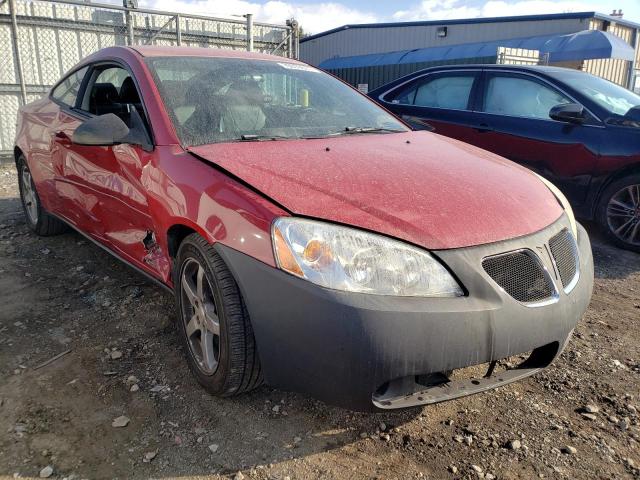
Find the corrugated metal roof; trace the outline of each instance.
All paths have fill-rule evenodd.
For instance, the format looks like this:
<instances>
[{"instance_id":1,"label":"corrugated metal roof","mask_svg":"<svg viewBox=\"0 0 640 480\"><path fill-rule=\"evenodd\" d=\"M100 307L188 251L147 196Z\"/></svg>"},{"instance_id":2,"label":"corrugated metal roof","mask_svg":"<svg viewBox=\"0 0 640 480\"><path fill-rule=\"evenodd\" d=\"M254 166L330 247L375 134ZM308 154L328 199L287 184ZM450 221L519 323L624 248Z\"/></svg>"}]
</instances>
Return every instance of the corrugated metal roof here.
<instances>
[{"instance_id":1,"label":"corrugated metal roof","mask_svg":"<svg viewBox=\"0 0 640 480\"><path fill-rule=\"evenodd\" d=\"M436 20L405 22L375 23L369 24L349 24L316 34L308 36L300 40L300 43L315 39L348 29L382 28L397 27L399 28L411 26L431 26L436 25L440 26L491 23L530 21L544 21L562 19L578 19L595 18L609 21L633 28L640 29L640 24L620 18L596 12L577 12L575 13L566 13L516 16L494 17L450 20Z\"/></svg>"},{"instance_id":2,"label":"corrugated metal roof","mask_svg":"<svg viewBox=\"0 0 640 480\"><path fill-rule=\"evenodd\" d=\"M626 60L633 60L635 53L633 48L622 39L610 33L597 30L585 30L574 34L562 35L552 35L500 40L457 45L445 47L436 47L377 54L343 57L338 57L326 60L320 64L320 68L331 70L335 69L424 62L496 56L498 47L506 47L538 50L542 54L549 53L549 61L554 62L606 58L616 58Z\"/></svg>"}]
</instances>

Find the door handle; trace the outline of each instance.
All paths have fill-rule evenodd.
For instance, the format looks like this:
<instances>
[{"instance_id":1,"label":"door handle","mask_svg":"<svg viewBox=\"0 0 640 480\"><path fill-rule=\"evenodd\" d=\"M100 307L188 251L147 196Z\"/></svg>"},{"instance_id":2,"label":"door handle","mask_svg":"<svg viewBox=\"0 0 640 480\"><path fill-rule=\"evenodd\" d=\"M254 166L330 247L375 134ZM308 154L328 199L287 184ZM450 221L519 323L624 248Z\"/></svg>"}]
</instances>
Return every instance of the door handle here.
<instances>
[{"instance_id":1,"label":"door handle","mask_svg":"<svg viewBox=\"0 0 640 480\"><path fill-rule=\"evenodd\" d=\"M482 123L478 125L473 128L479 133L485 133L493 131L493 130L489 125L485 123Z\"/></svg>"},{"instance_id":2,"label":"door handle","mask_svg":"<svg viewBox=\"0 0 640 480\"><path fill-rule=\"evenodd\" d=\"M59 132L55 132L53 140L57 143L63 146L70 146L72 143L71 139L66 133L62 131L57 131Z\"/></svg>"}]
</instances>

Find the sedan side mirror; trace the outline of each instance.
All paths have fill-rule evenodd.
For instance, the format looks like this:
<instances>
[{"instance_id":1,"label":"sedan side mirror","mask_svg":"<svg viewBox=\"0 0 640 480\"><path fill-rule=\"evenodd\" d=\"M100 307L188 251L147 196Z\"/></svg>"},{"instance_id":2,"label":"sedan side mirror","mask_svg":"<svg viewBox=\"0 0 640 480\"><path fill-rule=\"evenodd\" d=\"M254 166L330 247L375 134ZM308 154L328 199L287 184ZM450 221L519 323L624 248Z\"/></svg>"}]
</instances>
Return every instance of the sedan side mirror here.
<instances>
[{"instance_id":1,"label":"sedan side mirror","mask_svg":"<svg viewBox=\"0 0 640 480\"><path fill-rule=\"evenodd\" d=\"M424 130L432 132L436 130L434 126L429 123L425 120L419 117L406 115L402 115L400 118L406 122L412 127L416 130Z\"/></svg>"},{"instance_id":2,"label":"sedan side mirror","mask_svg":"<svg viewBox=\"0 0 640 480\"><path fill-rule=\"evenodd\" d=\"M549 113L549 118L562 122L579 124L583 123L586 119L584 107L575 103L568 103L566 104L562 104L552 107Z\"/></svg>"},{"instance_id":3,"label":"sedan side mirror","mask_svg":"<svg viewBox=\"0 0 640 480\"><path fill-rule=\"evenodd\" d=\"M116 115L111 113L90 118L77 127L72 136L72 142L79 145L96 146L111 146L123 143L130 131L126 124Z\"/></svg>"},{"instance_id":4,"label":"sedan side mirror","mask_svg":"<svg viewBox=\"0 0 640 480\"><path fill-rule=\"evenodd\" d=\"M77 127L72 136L72 142L77 145L94 146L111 146L121 144L126 144L139 145L146 150L150 150L153 148L150 140L146 132L142 119L133 108L130 113L130 118L133 128L129 128L122 119L113 113L109 113L90 118Z\"/></svg>"}]
</instances>

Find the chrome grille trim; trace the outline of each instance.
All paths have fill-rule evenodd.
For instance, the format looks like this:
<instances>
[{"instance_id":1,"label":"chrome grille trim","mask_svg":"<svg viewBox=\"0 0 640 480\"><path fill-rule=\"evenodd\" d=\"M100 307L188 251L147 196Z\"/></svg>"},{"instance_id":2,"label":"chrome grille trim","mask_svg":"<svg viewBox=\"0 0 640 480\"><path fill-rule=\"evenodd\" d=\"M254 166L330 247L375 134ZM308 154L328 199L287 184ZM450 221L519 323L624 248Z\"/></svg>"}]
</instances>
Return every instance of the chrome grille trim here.
<instances>
[{"instance_id":1,"label":"chrome grille trim","mask_svg":"<svg viewBox=\"0 0 640 480\"><path fill-rule=\"evenodd\" d=\"M549 247L551 254L551 258L564 288L565 293L570 293L576 285L579 279L579 257L577 244L574 237L568 229L564 228L549 240Z\"/></svg>"},{"instance_id":2,"label":"chrome grille trim","mask_svg":"<svg viewBox=\"0 0 640 480\"><path fill-rule=\"evenodd\" d=\"M524 248L485 257L482 261L482 266L485 271L500 288L504 292L525 306L534 308L549 305L555 303L559 300L559 292L548 270L536 253L529 249ZM518 267L525 268L527 272L519 271ZM536 288L538 292L531 292L531 288ZM536 282L543 282L536 286Z\"/></svg>"}]
</instances>

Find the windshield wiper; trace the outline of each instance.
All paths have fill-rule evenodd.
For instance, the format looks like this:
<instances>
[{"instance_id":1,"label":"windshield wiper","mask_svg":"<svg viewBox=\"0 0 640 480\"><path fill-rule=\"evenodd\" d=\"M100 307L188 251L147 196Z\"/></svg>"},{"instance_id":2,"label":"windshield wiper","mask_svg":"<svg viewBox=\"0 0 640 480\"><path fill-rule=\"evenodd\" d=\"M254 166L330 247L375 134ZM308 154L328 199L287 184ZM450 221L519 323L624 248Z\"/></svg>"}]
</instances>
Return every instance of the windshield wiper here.
<instances>
[{"instance_id":1,"label":"windshield wiper","mask_svg":"<svg viewBox=\"0 0 640 480\"><path fill-rule=\"evenodd\" d=\"M286 139L291 139L291 137L276 135L248 134L244 134L235 140L240 141L272 141Z\"/></svg>"},{"instance_id":2,"label":"windshield wiper","mask_svg":"<svg viewBox=\"0 0 640 480\"><path fill-rule=\"evenodd\" d=\"M406 131L404 130L396 129L381 127L353 127L347 126L343 131L335 132L330 135L334 135L357 134L366 133L401 133Z\"/></svg>"}]
</instances>

